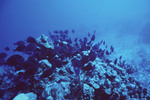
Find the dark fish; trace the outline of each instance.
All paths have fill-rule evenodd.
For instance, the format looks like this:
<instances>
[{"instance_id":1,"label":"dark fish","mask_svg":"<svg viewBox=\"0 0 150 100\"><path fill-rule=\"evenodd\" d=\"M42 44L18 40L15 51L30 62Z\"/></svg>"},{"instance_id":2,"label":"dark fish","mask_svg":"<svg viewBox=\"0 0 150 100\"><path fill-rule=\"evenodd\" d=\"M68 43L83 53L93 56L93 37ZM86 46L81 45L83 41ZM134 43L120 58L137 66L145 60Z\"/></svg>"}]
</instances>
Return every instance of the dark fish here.
<instances>
[{"instance_id":1,"label":"dark fish","mask_svg":"<svg viewBox=\"0 0 150 100\"><path fill-rule=\"evenodd\" d=\"M94 30L94 33L96 33L96 30Z\"/></svg>"},{"instance_id":2,"label":"dark fish","mask_svg":"<svg viewBox=\"0 0 150 100\"><path fill-rule=\"evenodd\" d=\"M87 42L87 38L85 36L84 38L84 44L88 43Z\"/></svg>"},{"instance_id":3,"label":"dark fish","mask_svg":"<svg viewBox=\"0 0 150 100\"><path fill-rule=\"evenodd\" d=\"M58 68L62 67L62 61L60 59L54 58L56 59L52 59L52 60L48 62L51 62L52 65L56 67L53 68L57 67Z\"/></svg>"},{"instance_id":4,"label":"dark fish","mask_svg":"<svg viewBox=\"0 0 150 100\"><path fill-rule=\"evenodd\" d=\"M88 60L90 61L94 61L96 59L97 55L95 52L90 52Z\"/></svg>"},{"instance_id":5,"label":"dark fish","mask_svg":"<svg viewBox=\"0 0 150 100\"><path fill-rule=\"evenodd\" d=\"M72 66L77 67L82 67L84 65L82 61L83 60L79 60L75 58L74 58L70 61L72 62Z\"/></svg>"},{"instance_id":6,"label":"dark fish","mask_svg":"<svg viewBox=\"0 0 150 100\"><path fill-rule=\"evenodd\" d=\"M104 56L104 53L102 49L99 49L97 52L98 57L101 58Z\"/></svg>"},{"instance_id":7,"label":"dark fish","mask_svg":"<svg viewBox=\"0 0 150 100\"><path fill-rule=\"evenodd\" d=\"M26 46L24 45L16 47L17 48L13 50L15 51L23 51Z\"/></svg>"},{"instance_id":8,"label":"dark fish","mask_svg":"<svg viewBox=\"0 0 150 100\"><path fill-rule=\"evenodd\" d=\"M103 45L105 45L105 41L103 41Z\"/></svg>"},{"instance_id":9,"label":"dark fish","mask_svg":"<svg viewBox=\"0 0 150 100\"><path fill-rule=\"evenodd\" d=\"M0 58L4 58L7 57L8 54L4 52L1 52L0 54Z\"/></svg>"},{"instance_id":10,"label":"dark fish","mask_svg":"<svg viewBox=\"0 0 150 100\"><path fill-rule=\"evenodd\" d=\"M107 55L111 54L107 51L109 50L106 50L106 55Z\"/></svg>"},{"instance_id":11,"label":"dark fish","mask_svg":"<svg viewBox=\"0 0 150 100\"><path fill-rule=\"evenodd\" d=\"M67 34L70 32L67 30L65 30L64 33Z\"/></svg>"},{"instance_id":12,"label":"dark fish","mask_svg":"<svg viewBox=\"0 0 150 100\"><path fill-rule=\"evenodd\" d=\"M63 70L59 70L59 72L58 73L62 75L64 74L64 71Z\"/></svg>"},{"instance_id":13,"label":"dark fish","mask_svg":"<svg viewBox=\"0 0 150 100\"><path fill-rule=\"evenodd\" d=\"M107 45L104 47L107 48Z\"/></svg>"},{"instance_id":14,"label":"dark fish","mask_svg":"<svg viewBox=\"0 0 150 100\"><path fill-rule=\"evenodd\" d=\"M22 67L25 69L27 69L31 67L34 67L38 66L38 62L37 59L36 61L34 57L30 57L23 63ZM35 68L33 68L33 69L34 69Z\"/></svg>"},{"instance_id":15,"label":"dark fish","mask_svg":"<svg viewBox=\"0 0 150 100\"><path fill-rule=\"evenodd\" d=\"M37 47L38 46L34 43L32 43L28 44L24 49L24 52L34 51Z\"/></svg>"},{"instance_id":16,"label":"dark fish","mask_svg":"<svg viewBox=\"0 0 150 100\"><path fill-rule=\"evenodd\" d=\"M77 39L79 38L75 38L74 42L77 42Z\"/></svg>"},{"instance_id":17,"label":"dark fish","mask_svg":"<svg viewBox=\"0 0 150 100\"><path fill-rule=\"evenodd\" d=\"M58 31L56 30L53 32L56 34L58 34Z\"/></svg>"},{"instance_id":18,"label":"dark fish","mask_svg":"<svg viewBox=\"0 0 150 100\"><path fill-rule=\"evenodd\" d=\"M32 76L38 71L38 67L34 65L30 65L32 66L29 66L26 70L24 74L26 76Z\"/></svg>"},{"instance_id":19,"label":"dark fish","mask_svg":"<svg viewBox=\"0 0 150 100\"><path fill-rule=\"evenodd\" d=\"M3 50L9 51L10 49L11 48L7 47Z\"/></svg>"},{"instance_id":20,"label":"dark fish","mask_svg":"<svg viewBox=\"0 0 150 100\"><path fill-rule=\"evenodd\" d=\"M72 29L72 33L75 33L75 31L76 30Z\"/></svg>"},{"instance_id":21,"label":"dark fish","mask_svg":"<svg viewBox=\"0 0 150 100\"><path fill-rule=\"evenodd\" d=\"M89 62L88 57L89 56L84 56L86 55L82 56L82 60L80 60L84 63L88 63Z\"/></svg>"},{"instance_id":22,"label":"dark fish","mask_svg":"<svg viewBox=\"0 0 150 100\"><path fill-rule=\"evenodd\" d=\"M93 52L94 51L98 51L100 46L100 43L96 44L92 47Z\"/></svg>"},{"instance_id":23,"label":"dark fish","mask_svg":"<svg viewBox=\"0 0 150 100\"><path fill-rule=\"evenodd\" d=\"M20 46L25 45L25 42L23 41L16 41L18 42L14 43L14 45Z\"/></svg>"},{"instance_id":24,"label":"dark fish","mask_svg":"<svg viewBox=\"0 0 150 100\"><path fill-rule=\"evenodd\" d=\"M121 61L122 57L122 56L120 56L119 58Z\"/></svg>"},{"instance_id":25,"label":"dark fish","mask_svg":"<svg viewBox=\"0 0 150 100\"><path fill-rule=\"evenodd\" d=\"M40 77L41 78L45 78L50 76L54 71L52 68L48 68L50 69L45 70Z\"/></svg>"},{"instance_id":26,"label":"dark fish","mask_svg":"<svg viewBox=\"0 0 150 100\"><path fill-rule=\"evenodd\" d=\"M103 41L102 39L100 43L103 43Z\"/></svg>"},{"instance_id":27,"label":"dark fish","mask_svg":"<svg viewBox=\"0 0 150 100\"><path fill-rule=\"evenodd\" d=\"M72 44L72 41L70 37L68 37L70 38L65 41L69 44Z\"/></svg>"},{"instance_id":28,"label":"dark fish","mask_svg":"<svg viewBox=\"0 0 150 100\"><path fill-rule=\"evenodd\" d=\"M56 41L60 40L59 39L58 35L51 35L51 39L56 42Z\"/></svg>"},{"instance_id":29,"label":"dark fish","mask_svg":"<svg viewBox=\"0 0 150 100\"><path fill-rule=\"evenodd\" d=\"M93 34L92 38L91 36L91 41L94 41L95 39L95 34Z\"/></svg>"},{"instance_id":30,"label":"dark fish","mask_svg":"<svg viewBox=\"0 0 150 100\"><path fill-rule=\"evenodd\" d=\"M7 63L9 65L16 66L14 65L19 65L24 63L24 59L21 55L15 54L17 55L12 55L12 56L8 58Z\"/></svg>"},{"instance_id":31,"label":"dark fish","mask_svg":"<svg viewBox=\"0 0 150 100\"><path fill-rule=\"evenodd\" d=\"M58 32L61 34L63 34L63 31L61 30Z\"/></svg>"},{"instance_id":32,"label":"dark fish","mask_svg":"<svg viewBox=\"0 0 150 100\"><path fill-rule=\"evenodd\" d=\"M115 66L117 63L117 57L114 61Z\"/></svg>"},{"instance_id":33,"label":"dark fish","mask_svg":"<svg viewBox=\"0 0 150 100\"><path fill-rule=\"evenodd\" d=\"M102 49L100 49L96 52L101 53L102 51Z\"/></svg>"},{"instance_id":34,"label":"dark fish","mask_svg":"<svg viewBox=\"0 0 150 100\"><path fill-rule=\"evenodd\" d=\"M5 63L5 58L0 58L0 65L4 65Z\"/></svg>"},{"instance_id":35,"label":"dark fish","mask_svg":"<svg viewBox=\"0 0 150 100\"><path fill-rule=\"evenodd\" d=\"M92 36L90 35L92 34L88 33L88 37Z\"/></svg>"},{"instance_id":36,"label":"dark fish","mask_svg":"<svg viewBox=\"0 0 150 100\"><path fill-rule=\"evenodd\" d=\"M83 42L82 39L79 39L79 42L82 43Z\"/></svg>"},{"instance_id":37,"label":"dark fish","mask_svg":"<svg viewBox=\"0 0 150 100\"><path fill-rule=\"evenodd\" d=\"M112 45L110 48L112 53L113 51L114 53L114 47Z\"/></svg>"},{"instance_id":38,"label":"dark fish","mask_svg":"<svg viewBox=\"0 0 150 100\"><path fill-rule=\"evenodd\" d=\"M111 61L112 60L106 59L106 63L109 64Z\"/></svg>"},{"instance_id":39,"label":"dark fish","mask_svg":"<svg viewBox=\"0 0 150 100\"><path fill-rule=\"evenodd\" d=\"M125 64L126 61L124 59L123 63Z\"/></svg>"},{"instance_id":40,"label":"dark fish","mask_svg":"<svg viewBox=\"0 0 150 100\"><path fill-rule=\"evenodd\" d=\"M36 43L36 40L31 36L30 36L26 39L27 43Z\"/></svg>"}]
</instances>

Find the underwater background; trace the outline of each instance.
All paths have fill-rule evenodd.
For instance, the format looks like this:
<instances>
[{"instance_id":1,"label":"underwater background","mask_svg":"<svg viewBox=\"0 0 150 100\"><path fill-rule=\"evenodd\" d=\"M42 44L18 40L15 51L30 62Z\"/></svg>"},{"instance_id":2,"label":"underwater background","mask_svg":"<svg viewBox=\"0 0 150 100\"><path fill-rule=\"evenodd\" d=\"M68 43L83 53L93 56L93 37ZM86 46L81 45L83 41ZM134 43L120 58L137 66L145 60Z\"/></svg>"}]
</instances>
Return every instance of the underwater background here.
<instances>
[{"instance_id":1,"label":"underwater background","mask_svg":"<svg viewBox=\"0 0 150 100\"><path fill-rule=\"evenodd\" d=\"M21 40L26 40L27 37L30 36L37 38L43 34L49 37L49 32L53 32L56 30L67 30L70 32L74 31L73 34L68 35L73 39L78 38L83 38L89 35L87 33L95 34L95 43L101 42L101 40L104 40L108 47L114 46L114 54L109 58L114 59L120 57L133 67L134 72L130 73L133 77L141 82L142 86L150 91L150 78L149 80L150 74L150 15L150 0L54 0L9 0L0 0L0 51L5 52L10 55L16 54L18 52L4 50L7 46L9 49L14 48L14 43ZM3 72L3 68L0 68L2 74ZM24 56L26 54L20 54Z\"/></svg>"}]
</instances>

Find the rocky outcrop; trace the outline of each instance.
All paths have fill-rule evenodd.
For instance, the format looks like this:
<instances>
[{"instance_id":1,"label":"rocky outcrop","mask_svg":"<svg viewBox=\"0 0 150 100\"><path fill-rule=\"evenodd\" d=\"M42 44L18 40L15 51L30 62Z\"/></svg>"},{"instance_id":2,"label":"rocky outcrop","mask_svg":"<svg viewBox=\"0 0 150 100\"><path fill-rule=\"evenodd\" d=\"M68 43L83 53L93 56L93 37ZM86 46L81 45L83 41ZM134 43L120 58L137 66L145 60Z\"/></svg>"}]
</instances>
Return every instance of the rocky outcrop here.
<instances>
[{"instance_id":1,"label":"rocky outcrop","mask_svg":"<svg viewBox=\"0 0 150 100\"><path fill-rule=\"evenodd\" d=\"M37 95L31 92L32 93L25 93L27 94L22 93L17 95L13 100L37 100Z\"/></svg>"},{"instance_id":2,"label":"rocky outcrop","mask_svg":"<svg viewBox=\"0 0 150 100\"><path fill-rule=\"evenodd\" d=\"M27 54L25 59L20 55L14 55L8 58L7 62L4 66L8 66L9 70L8 71L6 67L6 73L0 79L0 88L1 94L0 98L10 100L18 100L18 98L23 97L28 100L29 96L28 93L32 92L33 96L39 100L117 100L144 99L150 99L149 91L145 88L143 88L139 81L133 78L130 73L132 73L132 67L127 64L122 59L122 55L118 58L112 59L110 57L113 53L115 49L111 46L110 48L101 48L101 46L106 47L105 41L98 42L98 44L94 43L95 38L95 34L91 35L82 39L75 38L73 41L69 36L67 30L63 31L61 30L59 31L54 31L55 35L50 33L50 42L48 41L48 37L42 34L37 40L32 37L28 37L25 43L21 41L22 42L17 42L17 46L20 44L26 46L20 51L19 50L15 52L20 52ZM11 57L16 58L11 60Z\"/></svg>"}]
</instances>

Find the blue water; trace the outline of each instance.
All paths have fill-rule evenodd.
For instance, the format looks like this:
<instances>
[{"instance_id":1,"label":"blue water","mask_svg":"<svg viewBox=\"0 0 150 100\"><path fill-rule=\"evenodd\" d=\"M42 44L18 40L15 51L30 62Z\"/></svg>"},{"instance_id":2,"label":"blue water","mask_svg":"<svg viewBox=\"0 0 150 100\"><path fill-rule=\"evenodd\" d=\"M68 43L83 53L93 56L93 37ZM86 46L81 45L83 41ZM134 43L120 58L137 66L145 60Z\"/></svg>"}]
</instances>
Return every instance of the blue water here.
<instances>
[{"instance_id":1,"label":"blue water","mask_svg":"<svg viewBox=\"0 0 150 100\"><path fill-rule=\"evenodd\" d=\"M93 0L95 1L87 0L75 0L77 1L69 0L58 1L46 0L43 1L39 0L27 0L23 1L17 0L1 0L0 3L0 40L1 50L7 45L11 45L11 43L17 40L23 39L30 35L37 37L42 33L46 34L50 31L53 31L55 29L72 29L72 28L76 30L78 36L83 36L89 32L93 32L93 30L96 30L97 38L101 37L115 45L116 44L121 46L124 44L117 41L116 39L120 38L126 41L135 42L131 39L128 39L128 36L134 37L134 41L138 41L137 37L140 35L144 39L144 43L150 42L148 37L150 37L148 32L144 33L150 28L143 30L149 22L150 18L150 14L149 10L150 0L121 0L123 1L117 0ZM115 43L114 41L115 38Z\"/></svg>"},{"instance_id":2,"label":"blue water","mask_svg":"<svg viewBox=\"0 0 150 100\"><path fill-rule=\"evenodd\" d=\"M36 37L43 33L48 35L48 31L52 31L56 29L60 30L61 29L76 30L75 36L84 37L88 32L92 33L96 29L96 37L97 41L104 39L106 40L107 44L114 45L116 49L122 52L131 53L131 47L136 53L137 48L141 48L146 45L146 49L149 47L150 39L150 32L149 34L150 28L150 11L149 13L150 7L150 0L121 0L123 1L117 0L112 0L114 1L108 0L109 1L103 0L93 0L95 1L87 0L75 0L77 1L69 0L57 1L47 0L43 1L39 0L28 0L24 1L16 0L1 0L0 3L0 51L7 46L11 47L13 43L19 40L25 40L26 37L30 35Z\"/></svg>"},{"instance_id":3,"label":"blue water","mask_svg":"<svg viewBox=\"0 0 150 100\"><path fill-rule=\"evenodd\" d=\"M112 57L114 58L123 55L123 59L127 60L131 64L137 67L137 69L144 71L144 75L141 71L137 71L139 72L134 74L142 77L141 75L149 77L150 67L150 9L150 0L23 0L0 0L0 52L7 46L11 48L14 42L21 40L25 40L27 36L32 36L36 38L42 34L48 35L48 31L53 31L56 29L61 30L68 29L70 32L73 28L75 30L75 34L71 37L82 37L87 36L88 32L92 33L96 30L96 41L98 42L103 39L109 46L114 45L116 54ZM148 78L141 79L144 83L147 79ZM144 85L146 86L150 83L150 82Z\"/></svg>"}]
</instances>

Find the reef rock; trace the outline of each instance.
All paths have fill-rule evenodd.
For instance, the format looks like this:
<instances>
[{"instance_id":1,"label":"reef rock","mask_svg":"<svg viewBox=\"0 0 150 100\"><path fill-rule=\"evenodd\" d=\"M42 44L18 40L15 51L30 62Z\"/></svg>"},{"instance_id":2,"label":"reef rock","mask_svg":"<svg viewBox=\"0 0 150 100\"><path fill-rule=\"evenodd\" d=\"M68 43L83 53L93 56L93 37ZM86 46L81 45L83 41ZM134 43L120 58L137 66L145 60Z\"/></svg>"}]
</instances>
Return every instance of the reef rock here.
<instances>
[{"instance_id":1,"label":"reef rock","mask_svg":"<svg viewBox=\"0 0 150 100\"><path fill-rule=\"evenodd\" d=\"M58 31L54 31L55 35L50 34L51 42L48 41L48 37L43 34L35 41L35 39L31 37L28 38L26 42L27 45L23 51L29 52L24 62L24 58L20 55L16 54L9 57L7 61L4 65L9 67L4 74L1 78L0 85L1 91L0 89L1 94L0 98L6 100L6 98L10 99L15 98L12 100L47 100L130 100L132 99L137 100L141 99L146 100L150 100L150 95L148 89L143 87L139 81L134 78L131 74L132 66L128 67L128 63L127 65L123 60L122 62L122 57L113 59L112 60L110 56L114 53L114 49L112 46L109 51L107 47L102 48L100 45L105 45L106 47L105 40L97 44L94 43L95 37L95 33L88 38L86 37L82 39L77 39L77 37L73 43L70 37L68 35L69 31L63 30ZM1 58L5 58L5 54L1 54ZM16 45L24 44L19 42ZM26 54L26 52L21 52ZM32 91L33 93L28 93Z\"/></svg>"},{"instance_id":2,"label":"reef rock","mask_svg":"<svg viewBox=\"0 0 150 100\"><path fill-rule=\"evenodd\" d=\"M27 94L22 93L16 96L13 100L37 100L37 95L32 92L28 93L25 93Z\"/></svg>"},{"instance_id":3,"label":"reef rock","mask_svg":"<svg viewBox=\"0 0 150 100\"><path fill-rule=\"evenodd\" d=\"M36 40L38 44L43 46L47 48L52 48L53 50L54 46L53 48L53 43L48 41L48 37L43 34L38 38Z\"/></svg>"}]
</instances>

